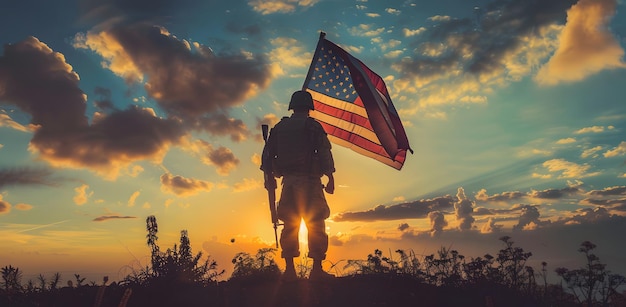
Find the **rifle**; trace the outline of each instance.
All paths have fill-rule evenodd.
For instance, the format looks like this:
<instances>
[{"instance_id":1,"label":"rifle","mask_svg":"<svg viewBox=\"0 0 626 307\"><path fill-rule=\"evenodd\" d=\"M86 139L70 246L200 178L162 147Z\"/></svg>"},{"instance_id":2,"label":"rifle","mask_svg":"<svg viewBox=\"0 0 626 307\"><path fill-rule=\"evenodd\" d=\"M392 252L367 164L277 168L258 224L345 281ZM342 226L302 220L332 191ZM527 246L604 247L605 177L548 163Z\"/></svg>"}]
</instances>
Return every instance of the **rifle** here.
<instances>
[{"instance_id":1,"label":"rifle","mask_svg":"<svg viewBox=\"0 0 626 307\"><path fill-rule=\"evenodd\" d=\"M277 227L284 224L280 224L277 216L276 203L276 196L275 191L277 187L276 180L271 172L265 171L264 172L265 188L267 189L268 193L269 207L274 230L276 244L276 248L279 248L277 231ZM267 144L268 134L269 125L264 124L261 126L262 130L263 141Z\"/></svg>"}]
</instances>

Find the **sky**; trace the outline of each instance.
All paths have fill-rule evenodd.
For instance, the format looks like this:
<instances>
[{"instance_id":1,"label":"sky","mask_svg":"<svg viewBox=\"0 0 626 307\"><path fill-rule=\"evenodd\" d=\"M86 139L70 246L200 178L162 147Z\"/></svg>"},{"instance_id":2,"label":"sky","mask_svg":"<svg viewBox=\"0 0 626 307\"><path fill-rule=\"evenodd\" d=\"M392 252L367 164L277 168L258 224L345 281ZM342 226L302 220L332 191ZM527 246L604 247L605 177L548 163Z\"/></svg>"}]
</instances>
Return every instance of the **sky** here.
<instances>
[{"instance_id":1,"label":"sky","mask_svg":"<svg viewBox=\"0 0 626 307\"><path fill-rule=\"evenodd\" d=\"M610 270L626 276L626 248L620 235L626 232L626 118L625 90L626 4L620 0L448 0L434 1L312 0L228 1L206 0L90 0L58 1L28 0L1 2L0 9L0 266L12 265L24 270L24 279L60 272L67 281L77 272L95 282L105 275L116 281L148 264L150 250L146 243L146 217L157 217L161 250L178 243L181 229L188 231L192 249L218 261L218 267L232 273L231 260L238 251L254 254L260 248L274 246L274 236L259 161L263 145L260 124L275 124L287 111L289 98L304 82L321 31L383 78L404 125L412 150L400 171L335 144L336 192L326 196L332 211L326 227L331 241L325 267L343 268L349 259L364 259L376 249L396 258L395 249L411 250L421 256L435 253L442 247L455 249L468 258L497 253L505 245L498 238L510 236L515 245L533 253L529 263L537 268L543 260L551 271L558 267L579 268L585 259L577 251L583 240L597 244L595 252Z\"/></svg>"}]
</instances>

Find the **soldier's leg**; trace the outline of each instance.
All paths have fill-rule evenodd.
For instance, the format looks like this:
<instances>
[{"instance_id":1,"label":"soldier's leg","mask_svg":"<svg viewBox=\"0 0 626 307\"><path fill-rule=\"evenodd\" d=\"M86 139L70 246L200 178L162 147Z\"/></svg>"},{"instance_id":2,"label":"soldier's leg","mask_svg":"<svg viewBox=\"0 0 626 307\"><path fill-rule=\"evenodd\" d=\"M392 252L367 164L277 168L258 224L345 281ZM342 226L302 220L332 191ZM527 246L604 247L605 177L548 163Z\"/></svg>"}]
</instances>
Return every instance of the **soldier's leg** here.
<instances>
[{"instance_id":1,"label":"soldier's leg","mask_svg":"<svg viewBox=\"0 0 626 307\"><path fill-rule=\"evenodd\" d=\"M281 232L280 240L281 252L281 257L286 259L300 257L298 235L300 226L301 218L295 215L287 218L283 217L284 226Z\"/></svg>"},{"instance_id":2,"label":"soldier's leg","mask_svg":"<svg viewBox=\"0 0 626 307\"><path fill-rule=\"evenodd\" d=\"M328 247L328 236L325 230L325 221L322 219L312 219L307 221L308 239L309 257L314 259L314 266L318 261L321 265L321 261L326 258L326 254Z\"/></svg>"}]
</instances>

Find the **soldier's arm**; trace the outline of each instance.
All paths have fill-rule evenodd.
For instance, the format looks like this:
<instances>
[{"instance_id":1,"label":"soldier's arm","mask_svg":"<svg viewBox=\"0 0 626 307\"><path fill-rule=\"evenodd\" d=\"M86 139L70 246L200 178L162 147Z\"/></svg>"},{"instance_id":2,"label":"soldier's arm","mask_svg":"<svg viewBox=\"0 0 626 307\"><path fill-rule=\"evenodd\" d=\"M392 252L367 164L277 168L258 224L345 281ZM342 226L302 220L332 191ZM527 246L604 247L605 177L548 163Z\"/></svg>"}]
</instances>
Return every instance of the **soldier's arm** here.
<instances>
[{"instance_id":1,"label":"soldier's arm","mask_svg":"<svg viewBox=\"0 0 626 307\"><path fill-rule=\"evenodd\" d=\"M328 178L328 182L325 187L324 190L329 194L333 194L334 192L335 186L334 181L334 177L332 173L328 173L330 174L326 174Z\"/></svg>"}]
</instances>

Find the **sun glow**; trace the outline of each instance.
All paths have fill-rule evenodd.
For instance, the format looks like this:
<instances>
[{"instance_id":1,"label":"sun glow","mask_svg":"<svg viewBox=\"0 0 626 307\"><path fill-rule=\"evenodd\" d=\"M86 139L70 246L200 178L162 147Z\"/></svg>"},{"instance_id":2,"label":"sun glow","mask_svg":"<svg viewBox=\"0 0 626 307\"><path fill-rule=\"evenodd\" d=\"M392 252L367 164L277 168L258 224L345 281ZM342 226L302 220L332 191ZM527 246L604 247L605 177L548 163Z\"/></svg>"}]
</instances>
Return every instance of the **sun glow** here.
<instances>
[{"instance_id":1,"label":"sun glow","mask_svg":"<svg viewBox=\"0 0 626 307\"><path fill-rule=\"evenodd\" d=\"M304 222L304 220L301 220L300 224L299 235L299 239L300 245L306 248L308 245L308 231Z\"/></svg>"}]
</instances>

